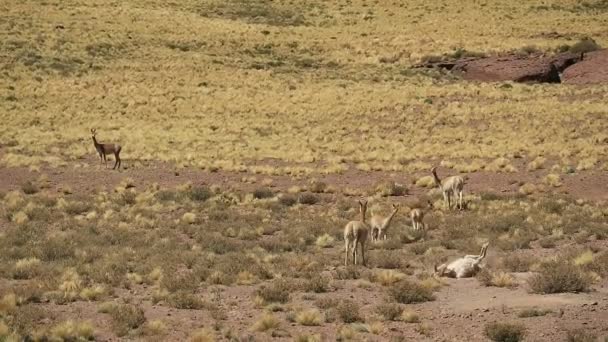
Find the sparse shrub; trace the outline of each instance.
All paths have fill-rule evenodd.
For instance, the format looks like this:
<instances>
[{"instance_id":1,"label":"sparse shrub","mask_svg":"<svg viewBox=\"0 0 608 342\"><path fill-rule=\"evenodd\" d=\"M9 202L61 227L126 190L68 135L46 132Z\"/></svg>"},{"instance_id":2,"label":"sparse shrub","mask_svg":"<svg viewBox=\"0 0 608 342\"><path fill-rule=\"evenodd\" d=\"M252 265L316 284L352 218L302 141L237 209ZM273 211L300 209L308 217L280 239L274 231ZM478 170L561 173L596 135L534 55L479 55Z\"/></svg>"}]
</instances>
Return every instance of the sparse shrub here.
<instances>
[{"instance_id":1,"label":"sparse shrub","mask_svg":"<svg viewBox=\"0 0 608 342\"><path fill-rule=\"evenodd\" d=\"M168 299L169 304L174 307L178 309L192 309L196 310L204 308L204 303L199 297L194 294L188 293L184 291L178 291L175 293L170 295Z\"/></svg>"},{"instance_id":2,"label":"sparse shrub","mask_svg":"<svg viewBox=\"0 0 608 342\"><path fill-rule=\"evenodd\" d=\"M285 281L281 279L273 281L269 286L264 284L259 287L256 291L256 295L261 297L265 303L285 303L289 301L290 285Z\"/></svg>"},{"instance_id":3,"label":"sparse shrub","mask_svg":"<svg viewBox=\"0 0 608 342\"><path fill-rule=\"evenodd\" d=\"M550 236L543 238L538 241L540 246L543 248L555 248L556 246L556 242L557 238L553 236Z\"/></svg>"},{"instance_id":4,"label":"sparse shrub","mask_svg":"<svg viewBox=\"0 0 608 342\"><path fill-rule=\"evenodd\" d=\"M74 215L79 215L84 213L90 210L91 208L91 204L86 202L76 201L70 201L65 203L63 209L67 214Z\"/></svg>"},{"instance_id":5,"label":"sparse shrub","mask_svg":"<svg viewBox=\"0 0 608 342\"><path fill-rule=\"evenodd\" d=\"M338 299L331 297L324 297L316 300L315 303L316 306L322 309L328 309L333 308L339 305L340 301Z\"/></svg>"},{"instance_id":6,"label":"sparse shrub","mask_svg":"<svg viewBox=\"0 0 608 342\"><path fill-rule=\"evenodd\" d=\"M299 203L303 204L312 205L316 204L319 201L318 197L311 193L303 193L299 195L298 199Z\"/></svg>"},{"instance_id":7,"label":"sparse shrub","mask_svg":"<svg viewBox=\"0 0 608 342\"><path fill-rule=\"evenodd\" d=\"M500 342L517 342L523 340L524 335L526 330L524 326L520 324L514 323L502 323L496 322L494 323L489 323L485 325L484 331L487 337L493 341Z\"/></svg>"},{"instance_id":8,"label":"sparse shrub","mask_svg":"<svg viewBox=\"0 0 608 342\"><path fill-rule=\"evenodd\" d=\"M329 287L329 279L319 274L314 274L305 284L305 291L309 292L322 293L327 292Z\"/></svg>"},{"instance_id":9,"label":"sparse shrub","mask_svg":"<svg viewBox=\"0 0 608 342\"><path fill-rule=\"evenodd\" d=\"M393 299L399 303L406 304L417 303L429 301L433 301L435 298L431 290L420 285L421 284L416 283L406 280L401 280L389 288L389 294Z\"/></svg>"},{"instance_id":10,"label":"sparse shrub","mask_svg":"<svg viewBox=\"0 0 608 342\"><path fill-rule=\"evenodd\" d=\"M391 196L402 196L407 193L407 189L404 185L398 184L393 181L389 181L380 183L376 187L376 193L377 193L384 197Z\"/></svg>"},{"instance_id":11,"label":"sparse shrub","mask_svg":"<svg viewBox=\"0 0 608 342\"><path fill-rule=\"evenodd\" d=\"M547 294L569 292L585 292L589 290L592 280L587 274L578 267L567 261L551 261L540 265L539 273L528 279L528 283L533 293L542 293Z\"/></svg>"},{"instance_id":12,"label":"sparse shrub","mask_svg":"<svg viewBox=\"0 0 608 342\"><path fill-rule=\"evenodd\" d=\"M294 196L290 194L282 194L279 198L279 203L280 203L285 206L292 206L297 203L297 198Z\"/></svg>"},{"instance_id":13,"label":"sparse shrub","mask_svg":"<svg viewBox=\"0 0 608 342\"><path fill-rule=\"evenodd\" d=\"M308 309L310 310L305 310L298 313L295 318L296 322L302 325L307 326L317 326L321 325L322 321L322 316L318 310L314 309Z\"/></svg>"},{"instance_id":14,"label":"sparse shrub","mask_svg":"<svg viewBox=\"0 0 608 342\"><path fill-rule=\"evenodd\" d=\"M212 192L206 187L194 187L188 191L188 196L191 200L201 202L203 202L207 200L212 197Z\"/></svg>"},{"instance_id":15,"label":"sparse shrub","mask_svg":"<svg viewBox=\"0 0 608 342\"><path fill-rule=\"evenodd\" d=\"M266 313L262 315L262 316L259 320L255 322L252 328L254 331L263 332L273 329L275 329L279 327L280 323L278 319L273 315L269 313Z\"/></svg>"},{"instance_id":16,"label":"sparse shrub","mask_svg":"<svg viewBox=\"0 0 608 342\"><path fill-rule=\"evenodd\" d=\"M547 315L547 314L552 312L552 310L548 309L528 308L530 309L525 309L521 311L518 313L518 317L523 318L534 317L538 317Z\"/></svg>"},{"instance_id":17,"label":"sparse shrub","mask_svg":"<svg viewBox=\"0 0 608 342\"><path fill-rule=\"evenodd\" d=\"M349 265L346 267L337 269L337 275L338 279L342 280L357 279L361 278L361 274L360 270L353 265Z\"/></svg>"},{"instance_id":18,"label":"sparse shrub","mask_svg":"<svg viewBox=\"0 0 608 342\"><path fill-rule=\"evenodd\" d=\"M568 50L568 52L575 53L575 54L586 53L594 51L601 49L601 46L599 45L591 38L586 37L582 39L578 42L571 46Z\"/></svg>"},{"instance_id":19,"label":"sparse shrub","mask_svg":"<svg viewBox=\"0 0 608 342\"><path fill-rule=\"evenodd\" d=\"M312 180L310 183L309 187L309 191L313 193L321 193L325 192L326 188L327 188L327 184L323 182L316 180Z\"/></svg>"},{"instance_id":20,"label":"sparse shrub","mask_svg":"<svg viewBox=\"0 0 608 342\"><path fill-rule=\"evenodd\" d=\"M387 251L385 250L380 252L378 256L375 258L377 261L377 267L385 269L398 269L401 267L402 257L398 253L391 251Z\"/></svg>"},{"instance_id":21,"label":"sparse shrub","mask_svg":"<svg viewBox=\"0 0 608 342\"><path fill-rule=\"evenodd\" d=\"M27 181L21 185L21 188L24 193L29 195L37 193L39 190L37 186L37 185L30 181Z\"/></svg>"},{"instance_id":22,"label":"sparse shrub","mask_svg":"<svg viewBox=\"0 0 608 342\"><path fill-rule=\"evenodd\" d=\"M594 342L598 341L597 336L591 332L590 332L583 328L579 328L577 329L569 330L567 333L567 342Z\"/></svg>"},{"instance_id":23,"label":"sparse shrub","mask_svg":"<svg viewBox=\"0 0 608 342\"><path fill-rule=\"evenodd\" d=\"M254 190L253 195L255 199L260 199L271 198L275 195L274 194L271 189L263 187L264 188L258 188Z\"/></svg>"},{"instance_id":24,"label":"sparse shrub","mask_svg":"<svg viewBox=\"0 0 608 342\"><path fill-rule=\"evenodd\" d=\"M389 303L379 304L375 309L375 312L386 320L393 321L394 321L398 320L401 315L403 311L403 309L399 304Z\"/></svg>"},{"instance_id":25,"label":"sparse shrub","mask_svg":"<svg viewBox=\"0 0 608 342\"><path fill-rule=\"evenodd\" d=\"M341 320L345 323L362 322L363 320L359 312L359 308L358 304L351 300L343 300L336 306L336 311Z\"/></svg>"},{"instance_id":26,"label":"sparse shrub","mask_svg":"<svg viewBox=\"0 0 608 342\"><path fill-rule=\"evenodd\" d=\"M129 330L136 329L146 322L146 320L143 309L140 307L127 304L117 305L112 308L109 313L112 319L112 328L115 333L119 336L123 336L129 333Z\"/></svg>"},{"instance_id":27,"label":"sparse shrub","mask_svg":"<svg viewBox=\"0 0 608 342\"><path fill-rule=\"evenodd\" d=\"M505 268L511 272L528 272L533 261L530 257L526 257L519 254L516 254L502 259L502 264Z\"/></svg>"}]
</instances>

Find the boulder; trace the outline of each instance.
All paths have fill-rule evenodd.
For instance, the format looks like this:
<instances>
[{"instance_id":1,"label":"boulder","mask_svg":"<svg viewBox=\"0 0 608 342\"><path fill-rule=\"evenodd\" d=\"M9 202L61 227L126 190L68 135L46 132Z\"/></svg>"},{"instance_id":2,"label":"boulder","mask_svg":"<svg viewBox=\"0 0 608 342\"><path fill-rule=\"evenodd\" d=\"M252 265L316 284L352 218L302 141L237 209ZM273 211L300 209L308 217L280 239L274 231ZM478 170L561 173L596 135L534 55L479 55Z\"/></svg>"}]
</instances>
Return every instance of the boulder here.
<instances>
[{"instance_id":1,"label":"boulder","mask_svg":"<svg viewBox=\"0 0 608 342\"><path fill-rule=\"evenodd\" d=\"M608 49L604 49L587 53L584 54L583 59L572 65L566 68L561 76L562 82L566 84L608 84Z\"/></svg>"}]
</instances>

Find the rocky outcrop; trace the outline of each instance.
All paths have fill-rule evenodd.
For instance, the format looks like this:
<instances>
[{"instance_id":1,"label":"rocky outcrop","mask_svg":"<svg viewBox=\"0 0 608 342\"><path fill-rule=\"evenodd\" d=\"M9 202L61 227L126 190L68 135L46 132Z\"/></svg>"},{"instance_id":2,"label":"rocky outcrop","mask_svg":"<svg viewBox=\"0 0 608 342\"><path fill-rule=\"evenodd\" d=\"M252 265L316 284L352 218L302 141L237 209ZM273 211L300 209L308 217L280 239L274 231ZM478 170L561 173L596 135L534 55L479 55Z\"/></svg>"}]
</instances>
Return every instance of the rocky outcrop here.
<instances>
[{"instance_id":1,"label":"rocky outcrop","mask_svg":"<svg viewBox=\"0 0 608 342\"><path fill-rule=\"evenodd\" d=\"M463 79L490 82L512 81L517 82L540 83L556 83L583 84L608 83L608 49L583 54L563 53L553 56L547 56L539 54L533 55L512 55L485 57L478 58L470 57L454 60L423 63L414 67L429 67L446 69L462 76Z\"/></svg>"},{"instance_id":2,"label":"rocky outcrop","mask_svg":"<svg viewBox=\"0 0 608 342\"><path fill-rule=\"evenodd\" d=\"M585 53L583 59L565 69L561 77L562 82L566 84L608 84L608 49Z\"/></svg>"},{"instance_id":3,"label":"rocky outcrop","mask_svg":"<svg viewBox=\"0 0 608 342\"><path fill-rule=\"evenodd\" d=\"M560 83L559 70L546 58L541 57L517 56L502 56L500 57L491 57L456 63L452 71L462 74L463 78L468 80L491 81L539 82L556 83Z\"/></svg>"}]
</instances>

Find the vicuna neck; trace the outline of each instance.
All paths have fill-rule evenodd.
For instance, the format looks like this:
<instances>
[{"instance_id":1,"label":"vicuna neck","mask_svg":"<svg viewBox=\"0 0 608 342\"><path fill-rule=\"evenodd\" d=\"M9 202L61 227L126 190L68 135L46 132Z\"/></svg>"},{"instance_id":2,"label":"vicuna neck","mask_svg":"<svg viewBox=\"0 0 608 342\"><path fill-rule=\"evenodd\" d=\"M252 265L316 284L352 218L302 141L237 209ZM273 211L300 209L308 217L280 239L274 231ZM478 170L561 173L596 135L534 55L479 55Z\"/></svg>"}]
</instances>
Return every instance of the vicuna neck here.
<instances>
[{"instance_id":1,"label":"vicuna neck","mask_svg":"<svg viewBox=\"0 0 608 342\"><path fill-rule=\"evenodd\" d=\"M385 221L385 224L383 225L387 226L390 223L397 212L399 210L395 209L394 209L392 213L389 215Z\"/></svg>"},{"instance_id":2,"label":"vicuna neck","mask_svg":"<svg viewBox=\"0 0 608 342\"><path fill-rule=\"evenodd\" d=\"M432 171L433 177L437 185L437 186L441 186L441 181L439 177L437 175L436 171Z\"/></svg>"}]
</instances>

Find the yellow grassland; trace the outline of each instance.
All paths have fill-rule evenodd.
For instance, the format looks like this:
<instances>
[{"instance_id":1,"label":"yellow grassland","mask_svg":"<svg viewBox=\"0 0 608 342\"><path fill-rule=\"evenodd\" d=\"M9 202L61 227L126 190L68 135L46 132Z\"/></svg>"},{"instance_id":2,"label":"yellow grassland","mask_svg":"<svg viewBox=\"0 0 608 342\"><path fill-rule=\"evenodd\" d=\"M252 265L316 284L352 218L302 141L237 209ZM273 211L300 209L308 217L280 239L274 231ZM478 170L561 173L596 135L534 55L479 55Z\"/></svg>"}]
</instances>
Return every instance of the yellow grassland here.
<instances>
[{"instance_id":1,"label":"yellow grassland","mask_svg":"<svg viewBox=\"0 0 608 342\"><path fill-rule=\"evenodd\" d=\"M426 55L449 53L459 48L487 53L511 50L533 45L542 50L551 50L562 44L572 44L587 35L602 45L608 45L608 13L603 7L584 6L573 0L508 2L489 0L458 4L447 1L339 1L267 0L187 1L8 1L0 5L0 121L0 139L4 147L2 161L6 166L67 165L94 152L88 129L97 127L99 140L123 144L123 160L157 160L188 166L273 173L250 162L272 158L291 163L324 162L313 167L329 173L342 172L350 162L368 170L405 170L419 159L462 161L514 156L557 156L570 161L597 160L592 169L605 164L605 129L604 120L607 86L521 85L482 84L459 81L432 71L413 71L408 68ZM309 168L284 169L277 172L307 172ZM557 38L546 34L555 31L563 36Z\"/></svg>"}]
</instances>

